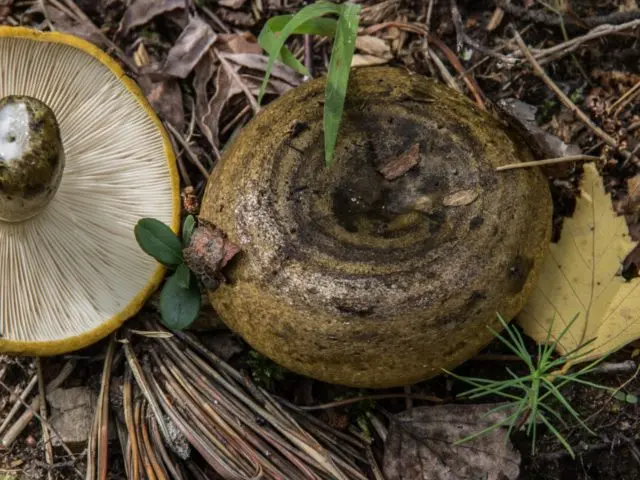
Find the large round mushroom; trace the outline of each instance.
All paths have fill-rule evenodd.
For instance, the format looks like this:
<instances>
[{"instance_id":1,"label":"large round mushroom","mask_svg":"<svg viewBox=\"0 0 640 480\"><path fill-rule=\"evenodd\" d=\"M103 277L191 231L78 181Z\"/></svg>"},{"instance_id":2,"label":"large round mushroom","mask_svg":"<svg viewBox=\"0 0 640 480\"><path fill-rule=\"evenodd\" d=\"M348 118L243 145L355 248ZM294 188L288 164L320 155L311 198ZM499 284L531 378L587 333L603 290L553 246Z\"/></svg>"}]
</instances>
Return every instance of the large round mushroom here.
<instances>
[{"instance_id":1,"label":"large round mushroom","mask_svg":"<svg viewBox=\"0 0 640 480\"><path fill-rule=\"evenodd\" d=\"M533 159L529 148L498 121L458 93L424 77L389 67L370 67L352 71L334 162L328 169L324 161L322 120L325 78L307 82L267 106L233 141L210 177L202 203L201 218L217 226L242 250L224 270L228 281L210 293L211 303L224 321L257 350L293 371L329 382L361 387L391 387L427 379L470 358L493 338L488 326L499 329L498 314L510 321L522 307L536 282L551 237L552 201L545 177L536 168L497 173L496 166Z\"/></svg>"},{"instance_id":2,"label":"large round mushroom","mask_svg":"<svg viewBox=\"0 0 640 480\"><path fill-rule=\"evenodd\" d=\"M171 144L162 124L137 86L108 55L93 45L74 36L17 27L0 27L0 352L17 354L48 355L72 351L89 345L108 335L139 310L148 296L161 282L165 269L138 247L133 228L141 217L155 217L178 231L180 211L178 176Z\"/></svg>"}]
</instances>

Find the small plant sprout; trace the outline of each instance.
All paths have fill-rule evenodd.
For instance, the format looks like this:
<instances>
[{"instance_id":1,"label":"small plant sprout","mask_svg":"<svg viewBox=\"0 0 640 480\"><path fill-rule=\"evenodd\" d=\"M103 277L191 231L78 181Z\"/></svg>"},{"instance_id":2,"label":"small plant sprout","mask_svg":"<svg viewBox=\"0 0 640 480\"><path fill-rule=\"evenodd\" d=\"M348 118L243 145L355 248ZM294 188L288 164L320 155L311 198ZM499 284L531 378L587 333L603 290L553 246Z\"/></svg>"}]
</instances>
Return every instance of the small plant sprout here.
<instances>
[{"instance_id":1,"label":"small plant sprout","mask_svg":"<svg viewBox=\"0 0 640 480\"><path fill-rule=\"evenodd\" d=\"M165 224L155 218L143 218L136 224L134 232L137 241L142 250L154 258L172 272L165 282L160 295L160 313L163 323L169 328L175 330L181 330L191 325L199 315L201 306L201 291L197 278L184 262L183 251L189 244L196 222L194 216L190 215L185 218L182 227L182 234L180 238Z\"/></svg>"},{"instance_id":2,"label":"small plant sprout","mask_svg":"<svg viewBox=\"0 0 640 480\"><path fill-rule=\"evenodd\" d=\"M262 101L275 61L280 61L303 75L310 76L310 72L300 63L285 45L286 40L293 34L309 34L334 38L325 91L324 112L323 124L324 128L325 156L326 165L330 166L334 152L343 111L352 59L355 48L361 6L348 2L339 5L325 1L320 1L302 8L296 15L285 15L273 17L267 21L257 40L269 55L268 64L259 94L258 103ZM328 15L334 15L338 18L322 18Z\"/></svg>"},{"instance_id":3,"label":"small plant sprout","mask_svg":"<svg viewBox=\"0 0 640 480\"><path fill-rule=\"evenodd\" d=\"M622 394L616 389L594 383L580 378L592 371L604 358L604 356L571 373L566 373L567 367L590 352L584 350L592 341L586 342L577 349L556 358L552 358L557 345L576 319L576 315L555 340L551 341L549 329L546 342L538 345L536 358L527 351L523 338L517 329L507 324L499 314L498 318L507 335L501 335L490 328L493 334L525 363L529 371L528 375L518 376L511 369L505 368L511 378L504 380L493 380L460 376L445 370L450 375L474 387L460 395L469 399L475 399L487 396L496 396L504 398L507 402L488 412L506 411L507 415L502 421L474 434L458 440L456 444L465 442L501 427L508 427L505 442L513 432L525 427L526 435L532 439L532 455L536 452L537 424L543 424L551 431L574 459L575 454L568 442L562 435L554 424L556 420L566 426L561 414L551 406L551 400L565 408L577 422L590 433L594 434L580 418L561 391L563 387L572 382L612 392L615 398L635 404L637 400L634 395Z\"/></svg>"}]
</instances>

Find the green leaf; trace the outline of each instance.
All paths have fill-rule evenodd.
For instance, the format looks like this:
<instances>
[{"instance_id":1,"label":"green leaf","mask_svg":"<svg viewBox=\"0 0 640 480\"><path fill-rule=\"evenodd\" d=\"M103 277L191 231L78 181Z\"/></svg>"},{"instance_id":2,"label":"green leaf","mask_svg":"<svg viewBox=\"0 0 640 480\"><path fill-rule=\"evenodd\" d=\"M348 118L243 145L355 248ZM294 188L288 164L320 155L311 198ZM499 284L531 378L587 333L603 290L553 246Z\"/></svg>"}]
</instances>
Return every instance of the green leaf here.
<instances>
[{"instance_id":1,"label":"green leaf","mask_svg":"<svg viewBox=\"0 0 640 480\"><path fill-rule=\"evenodd\" d=\"M340 15L343 9L342 5L336 5L329 2L320 1L314 4L309 5L303 8L291 18L277 35L270 28L265 30L262 36L262 41L261 45L269 54L269 59L267 67L260 90L257 103L261 103L263 97L275 62L280 55L285 43L289 36L293 34L299 28L310 20L330 14Z\"/></svg>"},{"instance_id":2,"label":"green leaf","mask_svg":"<svg viewBox=\"0 0 640 480\"><path fill-rule=\"evenodd\" d=\"M341 7L341 13L338 21L338 25L332 50L325 91L324 118L325 164L329 167L332 161L343 112L352 59L354 51L361 6L345 2Z\"/></svg>"},{"instance_id":3,"label":"green leaf","mask_svg":"<svg viewBox=\"0 0 640 480\"><path fill-rule=\"evenodd\" d=\"M333 37L336 31L337 23L336 19L320 18L313 18L298 26L293 32L293 34L308 34L329 37ZM289 14L272 17L266 22L266 24L272 32L281 32L285 27L294 17L294 15Z\"/></svg>"},{"instance_id":4,"label":"green leaf","mask_svg":"<svg viewBox=\"0 0 640 480\"><path fill-rule=\"evenodd\" d=\"M154 258L160 263L168 267L173 268L179 265L183 261L182 246L179 238L167 225L156 219L152 218L144 218L139 220L134 229L135 237L142 250Z\"/></svg>"},{"instance_id":5,"label":"green leaf","mask_svg":"<svg viewBox=\"0 0 640 480\"><path fill-rule=\"evenodd\" d=\"M180 280L177 273L169 277L165 283L161 292L160 299L160 312L163 323L170 329L175 330L181 330L189 326L198 317L201 306L201 294L197 282L191 280L189 288L183 288L180 284Z\"/></svg>"},{"instance_id":6,"label":"green leaf","mask_svg":"<svg viewBox=\"0 0 640 480\"><path fill-rule=\"evenodd\" d=\"M175 275L177 277L178 283L182 288L187 289L190 287L191 277L192 273L190 269L188 268L186 264L183 263L178 266L176 270Z\"/></svg>"},{"instance_id":7,"label":"green leaf","mask_svg":"<svg viewBox=\"0 0 640 480\"><path fill-rule=\"evenodd\" d=\"M185 219L183 223L182 233L182 237L183 247L185 248L189 245L193 231L195 227L196 223L195 217L192 215L188 215Z\"/></svg>"}]
</instances>

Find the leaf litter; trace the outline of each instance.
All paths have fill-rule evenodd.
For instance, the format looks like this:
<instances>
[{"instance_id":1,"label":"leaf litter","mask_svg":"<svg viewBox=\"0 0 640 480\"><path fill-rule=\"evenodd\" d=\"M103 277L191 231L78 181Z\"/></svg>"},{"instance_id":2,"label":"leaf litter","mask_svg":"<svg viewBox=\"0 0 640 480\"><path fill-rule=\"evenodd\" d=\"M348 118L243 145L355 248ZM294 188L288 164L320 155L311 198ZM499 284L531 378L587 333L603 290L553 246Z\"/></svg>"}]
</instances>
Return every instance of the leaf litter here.
<instances>
[{"instance_id":1,"label":"leaf litter","mask_svg":"<svg viewBox=\"0 0 640 480\"><path fill-rule=\"evenodd\" d=\"M409 409L392 417L384 452L383 467L387 480L474 480L480 478L488 480L500 480L505 478L511 480L518 478L521 456L508 439L506 428L496 428L485 435L456 445L459 440L502 421L509 415L505 411L491 412L497 406L493 404L470 405L466 404L450 404Z\"/></svg>"},{"instance_id":2,"label":"leaf litter","mask_svg":"<svg viewBox=\"0 0 640 480\"><path fill-rule=\"evenodd\" d=\"M565 219L559 241L550 245L550 250L536 287L526 306L518 317L518 321L526 333L540 343L545 342L550 330L552 341L577 316L570 328L558 345L559 353L565 354L592 341L578 361L586 361L611 353L640 337L640 279L627 280L619 274L627 256L636 246L629 236L629 228L624 218L614 212L610 195L606 193L602 180L594 164L584 164L584 175L581 185L581 194L577 201L575 211L572 217Z\"/></svg>"}]
</instances>

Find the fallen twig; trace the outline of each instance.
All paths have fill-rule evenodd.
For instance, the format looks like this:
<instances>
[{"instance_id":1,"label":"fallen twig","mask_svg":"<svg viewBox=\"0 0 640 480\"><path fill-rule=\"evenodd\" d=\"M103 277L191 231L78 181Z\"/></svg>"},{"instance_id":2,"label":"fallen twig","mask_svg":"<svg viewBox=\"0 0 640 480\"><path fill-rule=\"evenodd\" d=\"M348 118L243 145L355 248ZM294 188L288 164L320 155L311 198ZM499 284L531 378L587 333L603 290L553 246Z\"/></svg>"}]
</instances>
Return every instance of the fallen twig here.
<instances>
[{"instance_id":1,"label":"fallen twig","mask_svg":"<svg viewBox=\"0 0 640 480\"><path fill-rule=\"evenodd\" d=\"M27 406L27 410L23 414L5 434L2 438L0 445L5 448L9 448L24 430L40 407L40 396L36 396L30 405L18 397L18 399L22 404ZM70 376L74 369L75 363L69 360L63 367L57 376L52 380L48 384L45 391L48 393L56 389Z\"/></svg>"},{"instance_id":2,"label":"fallen twig","mask_svg":"<svg viewBox=\"0 0 640 480\"><path fill-rule=\"evenodd\" d=\"M543 81L556 95L563 105L576 115L580 120L608 145L620 153L627 159L631 158L630 152L620 147L615 139L605 132L599 127L578 107L567 96L551 79L542 68L524 42L522 38L515 28L513 28L515 40L520 49L531 65L536 75L540 77Z\"/></svg>"},{"instance_id":3,"label":"fallen twig","mask_svg":"<svg viewBox=\"0 0 640 480\"><path fill-rule=\"evenodd\" d=\"M21 400L25 401L37 384L38 382L38 376L34 375L28 384L16 399L14 405L5 418L3 422L0 426L0 435L7 428L19 410L22 405ZM2 381L2 377L0 374L0 381Z\"/></svg>"},{"instance_id":4,"label":"fallen twig","mask_svg":"<svg viewBox=\"0 0 640 480\"><path fill-rule=\"evenodd\" d=\"M496 167L496 171L502 171L515 169L532 167L578 161L596 161L600 159L600 157L579 154L581 155L572 155L561 157L523 162Z\"/></svg>"},{"instance_id":5,"label":"fallen twig","mask_svg":"<svg viewBox=\"0 0 640 480\"><path fill-rule=\"evenodd\" d=\"M619 24L640 18L640 10L635 10L624 12L616 12L606 15L589 17L582 19L577 19L573 17L565 15L561 16L548 14L543 11L531 9L511 4L505 0L498 0L497 6L501 8L506 12L521 19L550 26L559 26L563 23L574 27L591 28L606 24Z\"/></svg>"},{"instance_id":6,"label":"fallen twig","mask_svg":"<svg viewBox=\"0 0 640 480\"><path fill-rule=\"evenodd\" d=\"M66 444L63 440L62 436L59 433L53 426L44 419L40 415L33 406L23 401L23 405L27 408L31 415L31 418L35 417L42 423L46 423L48 428L58 437L60 443L67 453L71 458L75 458L73 453ZM7 392L11 393L11 388L7 386L4 382L0 381L0 387ZM84 475L77 467L74 462L72 462L75 471L80 477L84 479ZM38 405L39 408L39 402Z\"/></svg>"},{"instance_id":7,"label":"fallen twig","mask_svg":"<svg viewBox=\"0 0 640 480\"><path fill-rule=\"evenodd\" d=\"M38 381L39 397L44 400L40 400L40 411L42 435L43 443L45 451L45 458L48 465L47 474L47 479L52 480L53 450L50 435L47 426L48 421L47 416L47 406L44 379L40 357L36 357L35 360Z\"/></svg>"},{"instance_id":8,"label":"fallen twig","mask_svg":"<svg viewBox=\"0 0 640 480\"><path fill-rule=\"evenodd\" d=\"M621 31L635 28L640 26L640 18L629 22L618 25L603 25L595 28L585 34L559 44L549 48L532 51L533 55L536 59L542 65L558 59L576 50L581 45L591 40L603 37ZM522 52L518 51L511 54L515 56L521 56Z\"/></svg>"}]
</instances>

